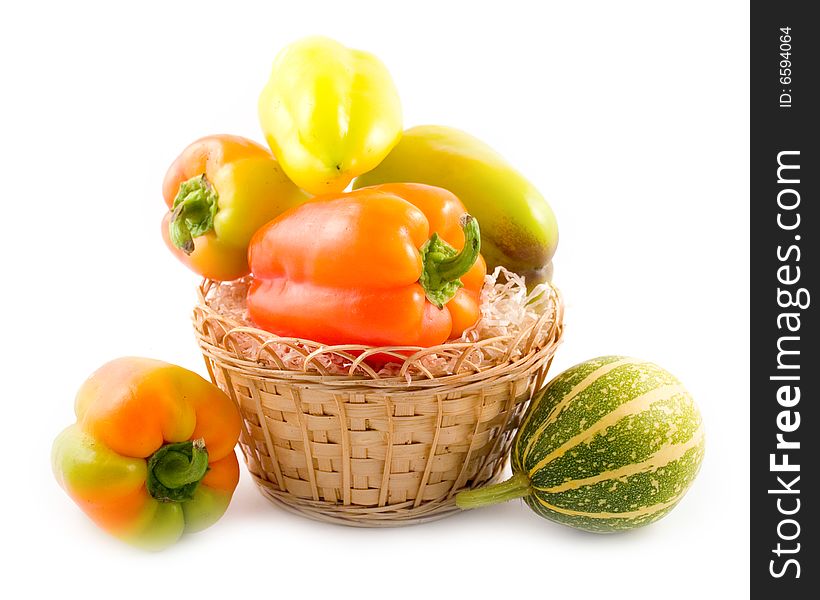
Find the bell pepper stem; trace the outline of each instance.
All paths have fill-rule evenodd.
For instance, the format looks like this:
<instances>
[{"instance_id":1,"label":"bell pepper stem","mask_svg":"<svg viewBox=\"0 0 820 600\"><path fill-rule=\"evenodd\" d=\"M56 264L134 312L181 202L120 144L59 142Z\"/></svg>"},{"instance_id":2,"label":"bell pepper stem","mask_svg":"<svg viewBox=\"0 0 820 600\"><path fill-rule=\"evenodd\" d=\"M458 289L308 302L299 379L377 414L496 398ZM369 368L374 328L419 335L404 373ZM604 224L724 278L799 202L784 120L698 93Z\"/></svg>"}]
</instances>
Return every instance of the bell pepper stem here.
<instances>
[{"instance_id":1,"label":"bell pepper stem","mask_svg":"<svg viewBox=\"0 0 820 600\"><path fill-rule=\"evenodd\" d=\"M177 195L174 200L169 228L170 232L170 238L173 244L187 254L191 254L195 248L193 239L205 234L213 229L214 219L218 210L218 194L204 174L189 179L181 184Z\"/></svg>"},{"instance_id":2,"label":"bell pepper stem","mask_svg":"<svg viewBox=\"0 0 820 600\"><path fill-rule=\"evenodd\" d=\"M462 509L472 509L499 503L526 496L531 493L531 482L525 472L514 473L511 478L504 482L473 490L462 491L456 495L456 505Z\"/></svg>"},{"instance_id":3,"label":"bell pepper stem","mask_svg":"<svg viewBox=\"0 0 820 600\"><path fill-rule=\"evenodd\" d=\"M146 484L149 492L155 499L162 501L184 502L191 499L199 483L205 475L208 469L208 455L203 438L195 440L177 443L165 444L148 459L148 475Z\"/></svg>"},{"instance_id":4,"label":"bell pepper stem","mask_svg":"<svg viewBox=\"0 0 820 600\"><path fill-rule=\"evenodd\" d=\"M451 300L462 284L459 278L468 272L476 261L480 252L480 232L477 219L468 214L463 214L460 221L465 237L465 244L461 251L457 251L435 233L425 244L421 249L423 269L419 282L422 286L428 300L440 309Z\"/></svg>"}]
</instances>

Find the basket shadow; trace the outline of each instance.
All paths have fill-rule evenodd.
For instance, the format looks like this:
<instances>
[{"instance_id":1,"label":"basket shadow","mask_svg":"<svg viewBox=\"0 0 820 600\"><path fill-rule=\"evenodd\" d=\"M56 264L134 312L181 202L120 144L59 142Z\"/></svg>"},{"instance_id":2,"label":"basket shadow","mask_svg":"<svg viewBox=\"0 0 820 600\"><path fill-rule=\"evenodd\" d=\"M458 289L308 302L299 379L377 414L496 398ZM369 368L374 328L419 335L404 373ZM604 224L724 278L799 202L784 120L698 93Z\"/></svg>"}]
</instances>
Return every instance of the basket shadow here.
<instances>
[{"instance_id":1,"label":"basket shadow","mask_svg":"<svg viewBox=\"0 0 820 600\"><path fill-rule=\"evenodd\" d=\"M542 539L544 543L569 543L583 546L587 544L621 544L628 540L633 541L646 535L647 527L614 535L604 535L578 530L546 520L533 513L522 500L515 500L502 504L471 510L453 513L440 519L424 523L406 524L394 527L354 527L318 521L274 506L257 488L250 477L243 473L243 480L231 506L231 520L243 520L264 526L266 522L285 529L299 528L309 535L329 535L339 541L365 541L378 539L381 543L400 544L410 536L420 541L442 546L449 539L456 545L467 536L475 536L478 530L483 535L491 537L502 532L505 537L522 537L537 542Z\"/></svg>"}]
</instances>

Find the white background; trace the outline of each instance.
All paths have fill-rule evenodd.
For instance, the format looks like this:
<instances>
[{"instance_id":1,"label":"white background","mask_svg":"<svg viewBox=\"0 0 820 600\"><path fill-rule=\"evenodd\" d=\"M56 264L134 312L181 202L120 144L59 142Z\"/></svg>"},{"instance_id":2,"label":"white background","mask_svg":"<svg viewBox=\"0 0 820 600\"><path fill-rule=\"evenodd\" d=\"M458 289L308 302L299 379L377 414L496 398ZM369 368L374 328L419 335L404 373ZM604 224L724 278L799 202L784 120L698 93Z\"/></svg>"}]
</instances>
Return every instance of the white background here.
<instances>
[{"instance_id":1,"label":"white background","mask_svg":"<svg viewBox=\"0 0 820 600\"><path fill-rule=\"evenodd\" d=\"M638 598L745 597L748 593L749 172L748 7L744 2L469 2L346 2L168 2L155 9L144 3L31 2L0 8L0 135L2 287L2 539L13 556L5 558L0 590L26 598L48 591L63 597L333 598L472 597ZM553 373L597 355L616 353L651 359L675 373L698 399L707 427L707 453L700 476L683 502L665 520L642 530L611 537L580 533L538 518L518 501L416 527L375 531L334 527L290 515L266 503L244 471L232 505L220 523L158 555L140 553L98 532L55 483L48 466L51 440L73 417L73 394L90 371L119 355L146 355L204 372L189 322L197 278L172 259L160 240L161 183L166 167L186 144L205 133L228 132L262 140L255 103L275 53L289 41L316 32L376 53L391 70L403 100L406 125L437 123L461 127L490 143L538 185L555 209L561 232L554 279L567 299L566 340L556 356Z\"/></svg>"}]
</instances>

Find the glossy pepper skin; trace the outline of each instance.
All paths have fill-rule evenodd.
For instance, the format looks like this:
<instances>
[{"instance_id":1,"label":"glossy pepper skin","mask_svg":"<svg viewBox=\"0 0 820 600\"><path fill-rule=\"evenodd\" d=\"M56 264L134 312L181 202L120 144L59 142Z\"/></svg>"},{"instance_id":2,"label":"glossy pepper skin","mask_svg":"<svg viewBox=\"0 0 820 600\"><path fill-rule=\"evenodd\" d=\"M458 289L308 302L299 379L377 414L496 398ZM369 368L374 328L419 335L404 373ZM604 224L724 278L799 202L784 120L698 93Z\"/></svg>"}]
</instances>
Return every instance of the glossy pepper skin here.
<instances>
[{"instance_id":1,"label":"glossy pepper skin","mask_svg":"<svg viewBox=\"0 0 820 600\"><path fill-rule=\"evenodd\" d=\"M558 226L553 210L536 187L484 142L462 131L449 127L428 125L415 127L405 131L401 140L381 164L355 181L354 188L399 181L424 183L445 188L457 195L470 213L478 219L482 233L482 252L490 270L501 265L526 277L528 285L551 279L552 259L558 245Z\"/></svg>"},{"instance_id":2,"label":"glossy pepper skin","mask_svg":"<svg viewBox=\"0 0 820 600\"><path fill-rule=\"evenodd\" d=\"M308 196L291 182L267 149L247 139L229 135L214 135L199 139L187 147L169 168L163 183L163 196L169 210L164 217L162 224L163 238L173 254L192 270L207 278L223 281L232 280L248 274L247 245L254 232L264 224L289 208L306 200Z\"/></svg>"},{"instance_id":3,"label":"glossy pepper skin","mask_svg":"<svg viewBox=\"0 0 820 600\"><path fill-rule=\"evenodd\" d=\"M328 344L361 344L373 346L433 346L458 336L479 319L479 294L487 268L479 253L480 243L477 223L466 212L460 201L450 191L419 184L392 184L362 189L355 192L321 196L284 214L261 229L250 242L249 253L253 278L246 301L252 319L261 327L282 336L300 337Z\"/></svg>"},{"instance_id":4,"label":"glossy pepper skin","mask_svg":"<svg viewBox=\"0 0 820 600\"><path fill-rule=\"evenodd\" d=\"M270 147L289 177L302 188L313 194L337 193L343 191L354 177L375 167L398 141L402 131L401 106L397 90L385 66L372 54L346 47L331 39L320 37L309 37L288 45L275 59L268 82L261 93L258 104L260 122Z\"/></svg>"},{"instance_id":5,"label":"glossy pepper skin","mask_svg":"<svg viewBox=\"0 0 820 600\"><path fill-rule=\"evenodd\" d=\"M75 400L76 423L57 436L52 449L52 467L57 481L85 513L100 527L124 541L149 550L160 550L174 543L185 532L200 531L215 523L227 509L240 475L234 450L240 431L240 416L232 401L220 390L194 373L180 367L152 359L125 357L105 364L82 385Z\"/></svg>"}]
</instances>

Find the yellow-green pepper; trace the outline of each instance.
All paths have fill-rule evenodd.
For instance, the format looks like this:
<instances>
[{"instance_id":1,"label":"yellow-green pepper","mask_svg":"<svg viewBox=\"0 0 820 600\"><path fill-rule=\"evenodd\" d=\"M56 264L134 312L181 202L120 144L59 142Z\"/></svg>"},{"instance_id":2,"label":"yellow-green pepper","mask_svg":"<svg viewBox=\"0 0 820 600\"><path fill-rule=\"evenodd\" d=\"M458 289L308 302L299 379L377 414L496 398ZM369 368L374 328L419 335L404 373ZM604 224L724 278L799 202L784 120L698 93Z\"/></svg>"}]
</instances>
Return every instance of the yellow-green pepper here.
<instances>
[{"instance_id":1,"label":"yellow-green pepper","mask_svg":"<svg viewBox=\"0 0 820 600\"><path fill-rule=\"evenodd\" d=\"M373 54L348 48L333 40L321 37L309 37L289 45L275 59L269 79L260 96L258 108L261 125L269 145L286 174L301 188L313 194L336 193L343 191L354 177L375 167L389 152L400 138L402 130L401 106L396 88L385 66Z\"/></svg>"},{"instance_id":2,"label":"yellow-green pepper","mask_svg":"<svg viewBox=\"0 0 820 600\"><path fill-rule=\"evenodd\" d=\"M417 182L444 188L457 195L470 214L478 219L481 230L482 253L490 271L500 265L524 276L530 285L551 279L552 259L558 244L558 230L556 218L550 206L534 185L484 142L462 131L449 127L429 125L415 127L405 131L400 142L376 168L354 181L354 188L394 182Z\"/></svg>"}]
</instances>

